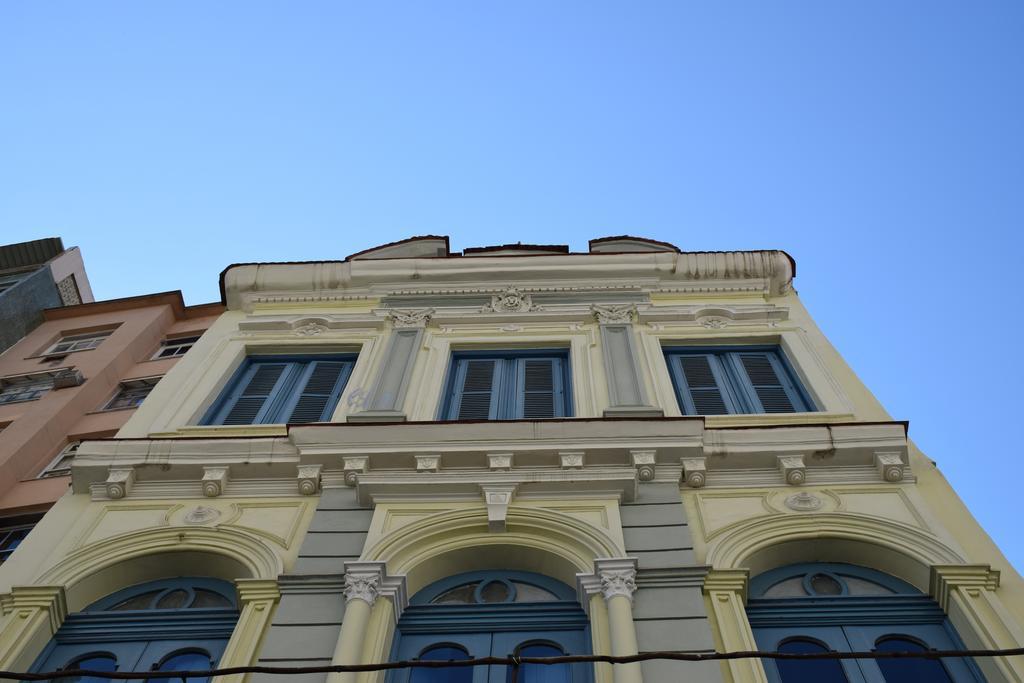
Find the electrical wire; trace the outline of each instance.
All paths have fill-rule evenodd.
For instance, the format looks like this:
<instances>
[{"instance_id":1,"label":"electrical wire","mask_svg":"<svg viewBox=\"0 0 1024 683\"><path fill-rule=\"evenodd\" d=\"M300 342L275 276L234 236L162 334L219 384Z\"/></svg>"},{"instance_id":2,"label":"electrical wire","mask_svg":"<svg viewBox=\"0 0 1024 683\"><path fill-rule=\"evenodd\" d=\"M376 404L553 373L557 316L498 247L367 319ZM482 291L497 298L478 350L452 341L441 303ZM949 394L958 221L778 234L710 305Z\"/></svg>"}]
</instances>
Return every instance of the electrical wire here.
<instances>
[{"instance_id":1,"label":"electrical wire","mask_svg":"<svg viewBox=\"0 0 1024 683\"><path fill-rule=\"evenodd\" d=\"M1024 655L1024 647L1006 649L898 651L883 651L791 653L759 651L714 652L660 651L644 652L626 656L596 655L568 655L553 657L488 657L459 660L410 660L383 663L352 665L332 665L297 667L245 666L193 671L172 671L108 672L80 669L35 673L0 671L0 680L47 681L66 677L85 676L111 680L144 679L181 679L252 673L261 673L281 676L320 673L370 672L406 668L437 668L500 665L517 667L528 664L549 665L567 663L596 663L623 664L655 660L694 662L747 659L823 660L862 659L933 659L975 657L999 657Z\"/></svg>"}]
</instances>

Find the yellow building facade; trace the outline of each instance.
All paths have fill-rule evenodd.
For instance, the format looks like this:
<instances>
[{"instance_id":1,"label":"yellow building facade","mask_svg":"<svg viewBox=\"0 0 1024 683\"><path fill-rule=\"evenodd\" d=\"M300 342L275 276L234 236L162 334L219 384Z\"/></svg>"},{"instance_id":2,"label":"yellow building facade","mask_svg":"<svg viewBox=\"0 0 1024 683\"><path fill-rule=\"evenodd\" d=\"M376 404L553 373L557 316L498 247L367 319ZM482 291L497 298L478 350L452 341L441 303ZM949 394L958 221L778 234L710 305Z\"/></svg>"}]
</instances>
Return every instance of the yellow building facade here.
<instances>
[{"instance_id":1,"label":"yellow building facade","mask_svg":"<svg viewBox=\"0 0 1024 683\"><path fill-rule=\"evenodd\" d=\"M495 655L626 654L660 650L700 652L795 648L864 649L919 646L988 649L1024 646L1024 595L1020 577L964 507L936 467L907 438L907 424L892 419L817 329L792 287L795 265L783 251L688 253L664 243L629 237L595 239L583 255L555 246L512 245L450 253L447 238L422 236L335 261L232 265L220 276L226 311L168 373L115 438L82 442L72 468L72 486L0 570L0 669L37 671L88 665L150 669L188 662L221 666L310 666ZM540 680L607 683L802 680L784 666L747 658L726 662L569 665L531 672ZM406 682L507 680L501 667L478 667L476 673L416 671L298 675L238 674L217 680ZM1024 681L1024 658L982 658L939 665L949 680ZM119 651L96 634L116 618L151 619L158 636ZM900 680L898 670L850 661L842 665L847 680Z\"/></svg>"}]
</instances>

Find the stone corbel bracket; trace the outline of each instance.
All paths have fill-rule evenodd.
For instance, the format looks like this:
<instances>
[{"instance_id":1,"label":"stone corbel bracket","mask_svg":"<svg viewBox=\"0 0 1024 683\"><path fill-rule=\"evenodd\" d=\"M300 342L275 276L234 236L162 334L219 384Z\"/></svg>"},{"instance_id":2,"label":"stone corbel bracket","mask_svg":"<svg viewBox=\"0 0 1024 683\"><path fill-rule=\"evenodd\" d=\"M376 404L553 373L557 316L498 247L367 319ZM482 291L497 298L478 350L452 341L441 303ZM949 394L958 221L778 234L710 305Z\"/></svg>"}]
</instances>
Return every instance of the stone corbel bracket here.
<instances>
[{"instance_id":1,"label":"stone corbel bracket","mask_svg":"<svg viewBox=\"0 0 1024 683\"><path fill-rule=\"evenodd\" d=\"M707 469L706 458L702 457L696 458L681 458L683 483L692 488L701 488L706 485L707 475Z\"/></svg>"},{"instance_id":2,"label":"stone corbel bracket","mask_svg":"<svg viewBox=\"0 0 1024 683\"><path fill-rule=\"evenodd\" d=\"M645 482L653 481L656 475L656 450L649 450L631 449L630 454L633 466L636 468L638 481Z\"/></svg>"},{"instance_id":3,"label":"stone corbel bracket","mask_svg":"<svg viewBox=\"0 0 1024 683\"><path fill-rule=\"evenodd\" d=\"M358 482L358 476L368 471L368 466L369 458L366 456L352 456L343 458L344 483L348 486L356 486Z\"/></svg>"},{"instance_id":4,"label":"stone corbel bracket","mask_svg":"<svg viewBox=\"0 0 1024 683\"><path fill-rule=\"evenodd\" d=\"M900 452L875 452L875 463L880 475L885 482L896 483L903 481L906 467Z\"/></svg>"},{"instance_id":5,"label":"stone corbel bracket","mask_svg":"<svg viewBox=\"0 0 1024 683\"><path fill-rule=\"evenodd\" d=\"M508 508L517 487L513 485L481 485L487 511L489 531L493 533L504 533L507 529L506 525Z\"/></svg>"},{"instance_id":6,"label":"stone corbel bracket","mask_svg":"<svg viewBox=\"0 0 1024 683\"><path fill-rule=\"evenodd\" d=\"M201 482L203 496L210 498L217 497L223 494L226 490L229 478L229 468L221 466L217 467L208 466L203 468L203 476Z\"/></svg>"},{"instance_id":7,"label":"stone corbel bracket","mask_svg":"<svg viewBox=\"0 0 1024 683\"><path fill-rule=\"evenodd\" d=\"M784 455L777 458L778 468L783 475L787 484L796 486L801 485L806 481L806 466L802 455Z\"/></svg>"},{"instance_id":8,"label":"stone corbel bracket","mask_svg":"<svg viewBox=\"0 0 1024 683\"><path fill-rule=\"evenodd\" d=\"M111 499L118 500L126 497L134 484L136 476L134 467L111 467L105 482L105 488L107 496Z\"/></svg>"},{"instance_id":9,"label":"stone corbel bracket","mask_svg":"<svg viewBox=\"0 0 1024 683\"><path fill-rule=\"evenodd\" d=\"M321 477L322 465L316 464L311 465L301 465L297 467L297 480L298 492L302 495L315 495L320 491L321 485Z\"/></svg>"}]
</instances>

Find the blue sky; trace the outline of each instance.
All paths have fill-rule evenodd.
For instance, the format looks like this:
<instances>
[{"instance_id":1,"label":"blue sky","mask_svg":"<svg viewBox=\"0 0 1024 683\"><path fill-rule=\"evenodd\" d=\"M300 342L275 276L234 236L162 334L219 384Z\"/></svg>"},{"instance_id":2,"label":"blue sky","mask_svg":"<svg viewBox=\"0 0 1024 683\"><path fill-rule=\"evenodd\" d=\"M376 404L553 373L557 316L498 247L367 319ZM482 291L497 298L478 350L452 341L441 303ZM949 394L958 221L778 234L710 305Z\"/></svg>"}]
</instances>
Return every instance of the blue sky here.
<instances>
[{"instance_id":1,"label":"blue sky","mask_svg":"<svg viewBox=\"0 0 1024 683\"><path fill-rule=\"evenodd\" d=\"M796 257L801 297L837 348L954 484L979 520L1018 567L1024 567L1024 544L1014 510L1022 472L1018 434L1022 371L1019 275L1024 203L1024 6L1021 2L529 2L37 2L11 0L0 5L0 242L58 235L82 248L96 294L108 298L181 288L190 304L217 299L217 273L230 262L333 258L414 234L449 234L454 248L513 241L566 243L581 251L590 237L631 232L691 249L784 248Z\"/></svg>"}]
</instances>

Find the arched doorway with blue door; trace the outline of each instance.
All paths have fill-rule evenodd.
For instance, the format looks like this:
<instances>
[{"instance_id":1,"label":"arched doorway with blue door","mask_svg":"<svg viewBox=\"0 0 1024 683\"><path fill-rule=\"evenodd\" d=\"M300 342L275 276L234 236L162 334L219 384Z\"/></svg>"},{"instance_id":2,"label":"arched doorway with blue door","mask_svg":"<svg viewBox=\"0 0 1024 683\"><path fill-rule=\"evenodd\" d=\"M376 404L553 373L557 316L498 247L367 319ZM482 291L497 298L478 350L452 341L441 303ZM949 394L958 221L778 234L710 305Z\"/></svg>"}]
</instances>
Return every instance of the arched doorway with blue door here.
<instances>
[{"instance_id":1,"label":"arched doorway with blue door","mask_svg":"<svg viewBox=\"0 0 1024 683\"><path fill-rule=\"evenodd\" d=\"M100 599L81 611L69 615L31 668L33 672L80 669L108 672L143 671L204 670L216 667L239 618L234 586L228 581L203 577L184 577L147 582L130 587ZM71 683L98 683L108 678L83 676L59 679ZM190 677L186 683L204 683L208 677ZM180 683L182 678L148 680Z\"/></svg>"},{"instance_id":2,"label":"arched doorway with blue door","mask_svg":"<svg viewBox=\"0 0 1024 683\"><path fill-rule=\"evenodd\" d=\"M760 574L750 581L747 615L759 650L798 653L869 651L913 651L963 649L963 644L939 604L907 582L872 569L843 563L805 563L786 566ZM788 660L763 660L769 683L984 683L984 678L971 659L909 659Z\"/></svg>"},{"instance_id":3,"label":"arched doorway with blue door","mask_svg":"<svg viewBox=\"0 0 1024 683\"><path fill-rule=\"evenodd\" d=\"M432 583L415 594L398 622L391 660L452 660L511 655L534 657L546 657L591 653L591 638L588 618L577 600L576 591L557 580L533 572L489 570L457 574ZM508 683L510 672L506 666L418 668L393 671L388 679L389 683ZM535 665L522 665L517 676L517 683L591 683L593 677L591 664Z\"/></svg>"}]
</instances>

